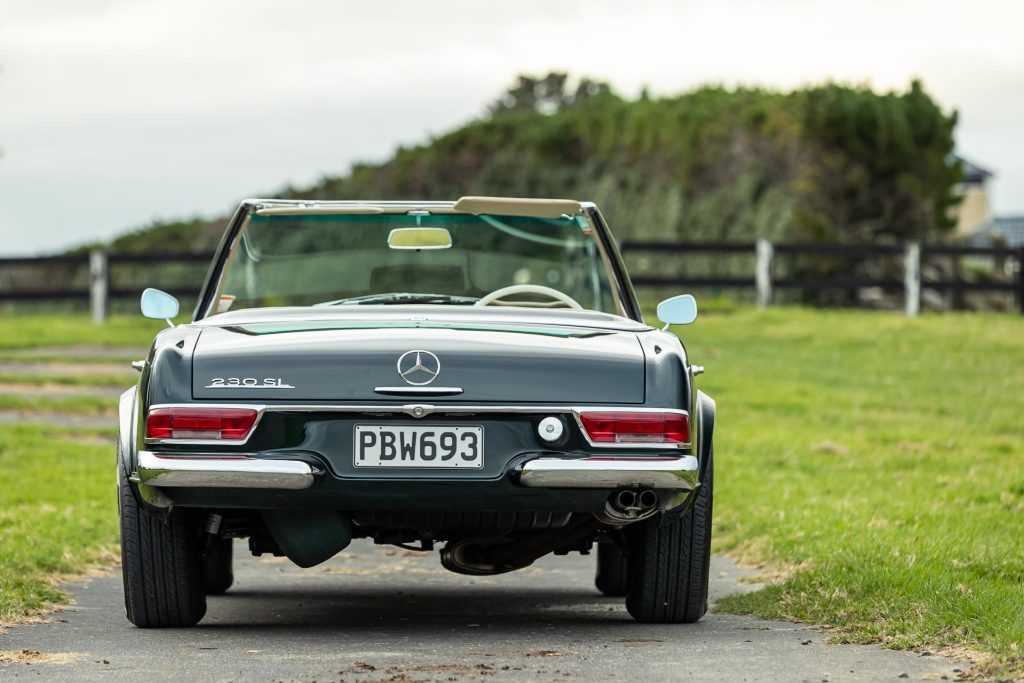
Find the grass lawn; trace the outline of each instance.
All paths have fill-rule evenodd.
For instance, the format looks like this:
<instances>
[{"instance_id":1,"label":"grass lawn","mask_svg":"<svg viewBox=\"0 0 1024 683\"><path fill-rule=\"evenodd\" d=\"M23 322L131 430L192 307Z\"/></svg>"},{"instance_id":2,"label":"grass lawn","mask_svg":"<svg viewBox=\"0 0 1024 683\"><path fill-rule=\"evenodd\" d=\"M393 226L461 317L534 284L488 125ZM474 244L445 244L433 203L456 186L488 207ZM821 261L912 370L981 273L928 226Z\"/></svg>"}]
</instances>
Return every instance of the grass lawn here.
<instances>
[{"instance_id":1,"label":"grass lawn","mask_svg":"<svg viewBox=\"0 0 1024 683\"><path fill-rule=\"evenodd\" d=\"M0 539L0 625L65 599L53 582L58 577L80 574L94 564L109 565L116 560L117 522L114 470L114 439L108 435L104 441L91 431L71 437L67 430L27 425L0 425Z\"/></svg>"},{"instance_id":2,"label":"grass lawn","mask_svg":"<svg viewBox=\"0 0 1024 683\"><path fill-rule=\"evenodd\" d=\"M708 368L699 385L717 399L715 549L763 566L782 581L758 592L725 600L718 609L814 623L834 629L837 641L876 642L899 648L967 647L992 654L987 673L1024 674L1024 316L950 314L909 320L896 314L778 309L762 312L744 309L703 315L694 326L679 328L693 361ZM43 427L0 427L0 620L60 598L48 577L80 570L111 552L117 539L112 445L72 442ZM61 320L21 318L0 320L0 346L15 347L97 344L146 346L159 322L125 319L108 328ZM52 486L24 486L48 478Z\"/></svg>"},{"instance_id":3,"label":"grass lawn","mask_svg":"<svg viewBox=\"0 0 1024 683\"><path fill-rule=\"evenodd\" d=\"M11 384L45 385L50 384L91 387L109 387L126 389L138 382L138 376L126 363L125 372L118 374L56 374L52 375L44 374L18 374L14 373L6 374L0 372L0 385Z\"/></svg>"},{"instance_id":4,"label":"grass lawn","mask_svg":"<svg viewBox=\"0 0 1024 683\"><path fill-rule=\"evenodd\" d=\"M0 351L41 347L51 347L85 345L109 347L128 347L148 348L155 334L167 325L161 321L146 319L139 315L113 316L104 324L96 326L86 314L72 314L57 316L41 316L17 313L0 315ZM182 316L175 322L185 322L186 316Z\"/></svg>"},{"instance_id":5,"label":"grass lawn","mask_svg":"<svg viewBox=\"0 0 1024 683\"><path fill-rule=\"evenodd\" d=\"M700 386L717 399L715 549L782 573L785 580L760 592L726 599L719 610L809 622L835 628L837 641L878 642L896 648L963 646L994 654L990 672L1024 672L1024 317L956 314L908 320L895 314L791 310L706 315L689 328L678 328L694 363L708 367Z\"/></svg>"},{"instance_id":6,"label":"grass lawn","mask_svg":"<svg viewBox=\"0 0 1024 683\"><path fill-rule=\"evenodd\" d=\"M117 399L94 396L42 396L44 397L8 395L0 393L0 408L4 410L13 410L57 412L80 414L95 414L116 413L118 405ZM0 385L0 392L4 387Z\"/></svg>"},{"instance_id":7,"label":"grass lawn","mask_svg":"<svg viewBox=\"0 0 1024 683\"><path fill-rule=\"evenodd\" d=\"M79 574L98 564L107 566L116 561L117 523L114 475L114 434L111 430L63 429L32 425L0 425L0 625L65 599L54 583L57 578ZM163 323L136 316L113 317L106 325L94 325L86 315L38 316L16 314L0 316L0 349L6 361L35 362L46 360L91 364L117 362L110 359L80 358L75 353L37 358L12 354L21 349L89 346L146 348ZM116 410L116 399L86 396L25 397L0 392L0 408L88 413ZM124 377L103 375L43 376L10 375L2 378L3 382L19 384L69 384L129 386L137 377L129 371Z\"/></svg>"},{"instance_id":8,"label":"grass lawn","mask_svg":"<svg viewBox=\"0 0 1024 683\"><path fill-rule=\"evenodd\" d=\"M75 352L74 346L60 354L60 346L53 350L59 353L47 353L43 354L33 353L24 349L17 349L4 352L0 352L0 363L29 363L33 364L42 363L73 363L86 367L97 365L118 365L127 368L131 362L141 358L140 354L147 350L151 339L138 346L137 353L116 357L85 356Z\"/></svg>"}]
</instances>

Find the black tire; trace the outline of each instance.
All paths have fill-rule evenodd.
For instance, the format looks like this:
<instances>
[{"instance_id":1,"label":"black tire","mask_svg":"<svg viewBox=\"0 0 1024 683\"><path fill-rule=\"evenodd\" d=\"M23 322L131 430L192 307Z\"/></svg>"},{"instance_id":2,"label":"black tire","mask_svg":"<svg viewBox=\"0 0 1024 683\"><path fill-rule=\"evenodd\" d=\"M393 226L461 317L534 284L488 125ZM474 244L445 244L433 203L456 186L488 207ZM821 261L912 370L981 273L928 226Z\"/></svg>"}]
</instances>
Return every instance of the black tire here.
<instances>
[{"instance_id":1,"label":"black tire","mask_svg":"<svg viewBox=\"0 0 1024 683\"><path fill-rule=\"evenodd\" d=\"M628 574L627 559L618 546L612 543L598 543L597 548L597 568L595 582L597 589L606 596L613 597L624 597L627 592L627 578Z\"/></svg>"},{"instance_id":2,"label":"black tire","mask_svg":"<svg viewBox=\"0 0 1024 683\"><path fill-rule=\"evenodd\" d=\"M207 551L204 566L204 586L206 595L215 595L222 594L228 590L233 583L233 571L232 538L223 538L216 541Z\"/></svg>"},{"instance_id":3,"label":"black tire","mask_svg":"<svg viewBox=\"0 0 1024 683\"><path fill-rule=\"evenodd\" d=\"M709 460L704 478L693 507L684 515L653 519L631 525L626 528L629 546L628 589L626 600L627 611L639 622L675 623L695 623L707 612L709 567L711 556L712 512L713 504L713 454Z\"/></svg>"},{"instance_id":4,"label":"black tire","mask_svg":"<svg viewBox=\"0 0 1024 683\"><path fill-rule=\"evenodd\" d=\"M198 550L198 531L183 509L175 509L166 515L150 512L137 501L119 464L118 471L122 568L127 619L140 628L185 627L196 625L205 614L206 607L201 559Z\"/></svg>"}]
</instances>

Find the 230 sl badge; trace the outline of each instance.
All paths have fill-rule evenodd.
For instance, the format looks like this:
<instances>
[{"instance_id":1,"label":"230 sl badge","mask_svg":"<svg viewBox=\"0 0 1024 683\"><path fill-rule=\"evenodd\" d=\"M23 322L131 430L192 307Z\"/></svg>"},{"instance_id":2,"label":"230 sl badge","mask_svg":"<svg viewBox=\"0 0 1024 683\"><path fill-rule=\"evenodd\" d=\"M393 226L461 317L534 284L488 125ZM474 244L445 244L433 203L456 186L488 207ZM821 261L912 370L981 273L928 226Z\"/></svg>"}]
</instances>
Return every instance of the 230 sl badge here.
<instances>
[{"instance_id":1,"label":"230 sl badge","mask_svg":"<svg viewBox=\"0 0 1024 683\"><path fill-rule=\"evenodd\" d=\"M270 389L294 389L295 387L289 384L284 383L281 378L257 378L247 377L243 378L233 377L226 378L214 377L205 388L212 389L223 389L240 387Z\"/></svg>"}]
</instances>

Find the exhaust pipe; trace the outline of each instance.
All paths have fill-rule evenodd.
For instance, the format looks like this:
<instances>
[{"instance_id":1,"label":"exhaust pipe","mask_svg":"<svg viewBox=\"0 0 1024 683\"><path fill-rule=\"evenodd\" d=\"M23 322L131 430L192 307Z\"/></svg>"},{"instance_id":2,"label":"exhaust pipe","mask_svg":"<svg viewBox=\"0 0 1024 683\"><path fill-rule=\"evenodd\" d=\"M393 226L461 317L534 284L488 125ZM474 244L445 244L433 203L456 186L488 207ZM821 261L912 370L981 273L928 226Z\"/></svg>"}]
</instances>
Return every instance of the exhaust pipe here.
<instances>
[{"instance_id":1,"label":"exhaust pipe","mask_svg":"<svg viewBox=\"0 0 1024 683\"><path fill-rule=\"evenodd\" d=\"M633 508L636 506L637 496L634 491L627 489L618 492L615 496L615 501L614 506L621 511L625 511Z\"/></svg>"},{"instance_id":2,"label":"exhaust pipe","mask_svg":"<svg viewBox=\"0 0 1024 683\"><path fill-rule=\"evenodd\" d=\"M618 526L645 519L657 512L659 501L658 495L652 488L638 490L628 489L622 489L612 494L608 499L602 512L596 515L604 523Z\"/></svg>"},{"instance_id":3,"label":"exhaust pipe","mask_svg":"<svg viewBox=\"0 0 1024 683\"><path fill-rule=\"evenodd\" d=\"M657 506L659 500L655 491L651 489L644 489L637 497L637 501L641 509L645 510L649 510Z\"/></svg>"}]
</instances>

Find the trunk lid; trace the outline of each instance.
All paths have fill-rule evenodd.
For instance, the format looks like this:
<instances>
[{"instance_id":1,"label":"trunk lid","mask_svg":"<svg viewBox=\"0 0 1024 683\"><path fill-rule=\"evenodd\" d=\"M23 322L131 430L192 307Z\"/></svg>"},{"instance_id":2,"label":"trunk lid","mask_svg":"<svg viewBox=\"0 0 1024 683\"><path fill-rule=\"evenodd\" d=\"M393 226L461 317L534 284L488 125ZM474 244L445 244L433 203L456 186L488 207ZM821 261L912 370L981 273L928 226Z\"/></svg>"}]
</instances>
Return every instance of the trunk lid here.
<instances>
[{"instance_id":1,"label":"trunk lid","mask_svg":"<svg viewBox=\"0 0 1024 683\"><path fill-rule=\"evenodd\" d=\"M563 326L542 328L509 325L423 324L406 321L389 323L351 324L298 324L205 325L193 354L193 398L223 400L295 401L521 403L640 404L644 401L645 369L644 354L634 331ZM443 389L462 389L461 393L443 393Z\"/></svg>"}]
</instances>

